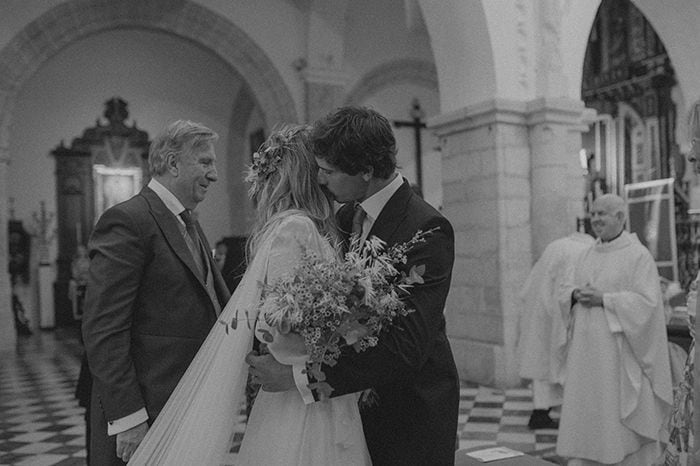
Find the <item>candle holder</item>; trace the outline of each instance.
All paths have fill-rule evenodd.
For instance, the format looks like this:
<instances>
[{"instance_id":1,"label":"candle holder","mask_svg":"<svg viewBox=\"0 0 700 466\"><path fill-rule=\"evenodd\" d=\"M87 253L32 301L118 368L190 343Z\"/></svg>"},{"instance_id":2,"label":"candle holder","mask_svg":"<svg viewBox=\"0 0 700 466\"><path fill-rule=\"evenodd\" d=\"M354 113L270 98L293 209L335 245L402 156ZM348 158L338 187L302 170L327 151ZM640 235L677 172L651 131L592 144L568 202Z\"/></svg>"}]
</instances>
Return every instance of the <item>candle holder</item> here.
<instances>
[{"instance_id":1,"label":"candle holder","mask_svg":"<svg viewBox=\"0 0 700 466\"><path fill-rule=\"evenodd\" d=\"M46 208L46 203L42 200L40 203L40 209L39 213L35 212L32 215L34 223L34 232L33 236L37 239L38 244L39 260L39 265L50 265L50 245L55 238L56 230L54 223L56 213L48 212Z\"/></svg>"}]
</instances>

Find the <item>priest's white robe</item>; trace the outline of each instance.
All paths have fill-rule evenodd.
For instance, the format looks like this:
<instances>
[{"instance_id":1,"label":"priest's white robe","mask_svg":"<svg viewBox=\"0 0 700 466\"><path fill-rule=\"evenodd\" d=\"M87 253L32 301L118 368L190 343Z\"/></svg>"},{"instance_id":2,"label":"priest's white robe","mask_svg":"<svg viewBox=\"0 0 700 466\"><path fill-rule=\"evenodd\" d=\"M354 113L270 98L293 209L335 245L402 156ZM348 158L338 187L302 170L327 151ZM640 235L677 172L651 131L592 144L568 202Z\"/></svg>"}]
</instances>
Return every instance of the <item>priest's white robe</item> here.
<instances>
[{"instance_id":1,"label":"priest's white robe","mask_svg":"<svg viewBox=\"0 0 700 466\"><path fill-rule=\"evenodd\" d=\"M556 350L566 344L566 331L559 307L558 295L567 273L578 258L595 240L589 235L577 232L554 241L549 244L533 267L520 293L521 305L519 320L519 338L518 345L519 375L523 378L560 384L564 360L560 359L561 354Z\"/></svg>"},{"instance_id":2,"label":"priest's white robe","mask_svg":"<svg viewBox=\"0 0 700 466\"><path fill-rule=\"evenodd\" d=\"M561 289L560 300L562 314L569 329L567 344L562 349L566 355L566 370L564 396L557 446L557 455L570 458L580 458L603 464L650 465L660 451L657 443L662 440L660 430L672 404L672 388L664 314L659 278L652 256L633 234L623 232L621 236L608 243L597 242L583 253L572 274L572 282ZM572 290L590 285L603 291L603 307L586 308L577 303L572 306Z\"/></svg>"}]
</instances>

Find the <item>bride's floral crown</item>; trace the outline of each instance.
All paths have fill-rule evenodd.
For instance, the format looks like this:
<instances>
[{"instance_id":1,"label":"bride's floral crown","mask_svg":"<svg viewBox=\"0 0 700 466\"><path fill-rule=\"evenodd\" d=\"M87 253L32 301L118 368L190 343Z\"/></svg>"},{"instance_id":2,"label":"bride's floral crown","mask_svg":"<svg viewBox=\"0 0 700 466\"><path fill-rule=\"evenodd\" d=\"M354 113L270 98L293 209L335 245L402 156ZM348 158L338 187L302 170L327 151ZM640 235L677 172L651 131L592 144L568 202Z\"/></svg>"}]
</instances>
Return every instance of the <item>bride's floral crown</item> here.
<instances>
[{"instance_id":1,"label":"bride's floral crown","mask_svg":"<svg viewBox=\"0 0 700 466\"><path fill-rule=\"evenodd\" d=\"M290 142L299 132L303 130L303 127L285 127L274 132L253 154L253 159L248 171L245 181L251 184L251 194L257 193L261 186L271 175L277 171L282 161L284 152L290 149Z\"/></svg>"},{"instance_id":2,"label":"bride's floral crown","mask_svg":"<svg viewBox=\"0 0 700 466\"><path fill-rule=\"evenodd\" d=\"M251 171L256 178L263 179L267 178L272 173L276 171L278 166L282 159L281 151L277 150L279 147L275 146L271 146L259 152L257 151L253 153L253 162L251 167Z\"/></svg>"}]
</instances>

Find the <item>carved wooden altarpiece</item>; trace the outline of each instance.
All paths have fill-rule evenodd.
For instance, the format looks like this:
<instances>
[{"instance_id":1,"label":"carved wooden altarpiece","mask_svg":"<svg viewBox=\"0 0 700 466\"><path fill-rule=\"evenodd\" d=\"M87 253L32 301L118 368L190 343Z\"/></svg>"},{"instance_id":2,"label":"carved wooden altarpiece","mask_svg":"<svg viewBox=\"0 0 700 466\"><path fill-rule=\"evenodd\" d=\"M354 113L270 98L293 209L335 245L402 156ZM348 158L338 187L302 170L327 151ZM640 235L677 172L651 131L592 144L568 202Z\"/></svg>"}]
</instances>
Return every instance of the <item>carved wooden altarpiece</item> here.
<instances>
[{"instance_id":1,"label":"carved wooden altarpiece","mask_svg":"<svg viewBox=\"0 0 700 466\"><path fill-rule=\"evenodd\" d=\"M148 133L137 128L135 121L128 126L125 122L128 117L127 102L116 96L106 102L103 115L107 122L98 118L95 126L85 129L82 136L74 139L69 148L62 143L51 152L56 162L58 251L56 280L54 292L57 325L64 325L72 322L71 304L68 298L68 287L71 276L71 262L79 244L86 244L95 223L104 210L136 194L147 181L147 160L149 144Z\"/></svg>"}]
</instances>

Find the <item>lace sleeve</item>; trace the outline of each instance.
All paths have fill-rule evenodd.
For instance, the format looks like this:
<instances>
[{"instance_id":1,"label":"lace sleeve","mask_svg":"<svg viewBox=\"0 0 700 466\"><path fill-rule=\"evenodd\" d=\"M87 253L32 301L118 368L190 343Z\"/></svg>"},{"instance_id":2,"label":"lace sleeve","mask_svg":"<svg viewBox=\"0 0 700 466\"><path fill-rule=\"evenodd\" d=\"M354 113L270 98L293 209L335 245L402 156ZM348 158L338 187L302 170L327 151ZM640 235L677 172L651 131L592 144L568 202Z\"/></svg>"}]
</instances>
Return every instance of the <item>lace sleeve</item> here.
<instances>
[{"instance_id":1,"label":"lace sleeve","mask_svg":"<svg viewBox=\"0 0 700 466\"><path fill-rule=\"evenodd\" d=\"M322 256L327 254L328 246L326 241L321 237L312 221L308 217L300 216L291 216L281 222L274 233L269 258L266 279L266 283L271 284L279 280L290 277L299 263L304 251L313 252ZM263 317L258 322L258 329L264 329L272 335L273 341L268 343L268 349L279 362L290 365L304 365L308 358L303 338L296 333L280 334L277 330L266 325ZM262 340L259 330L255 336Z\"/></svg>"},{"instance_id":2,"label":"lace sleeve","mask_svg":"<svg viewBox=\"0 0 700 466\"><path fill-rule=\"evenodd\" d=\"M314 234L318 236L311 221L307 218L294 216L284 220L275 230L269 257L266 279L267 284L271 284L292 274L295 266L299 264L301 256L304 250L314 250L314 241L312 241Z\"/></svg>"}]
</instances>

